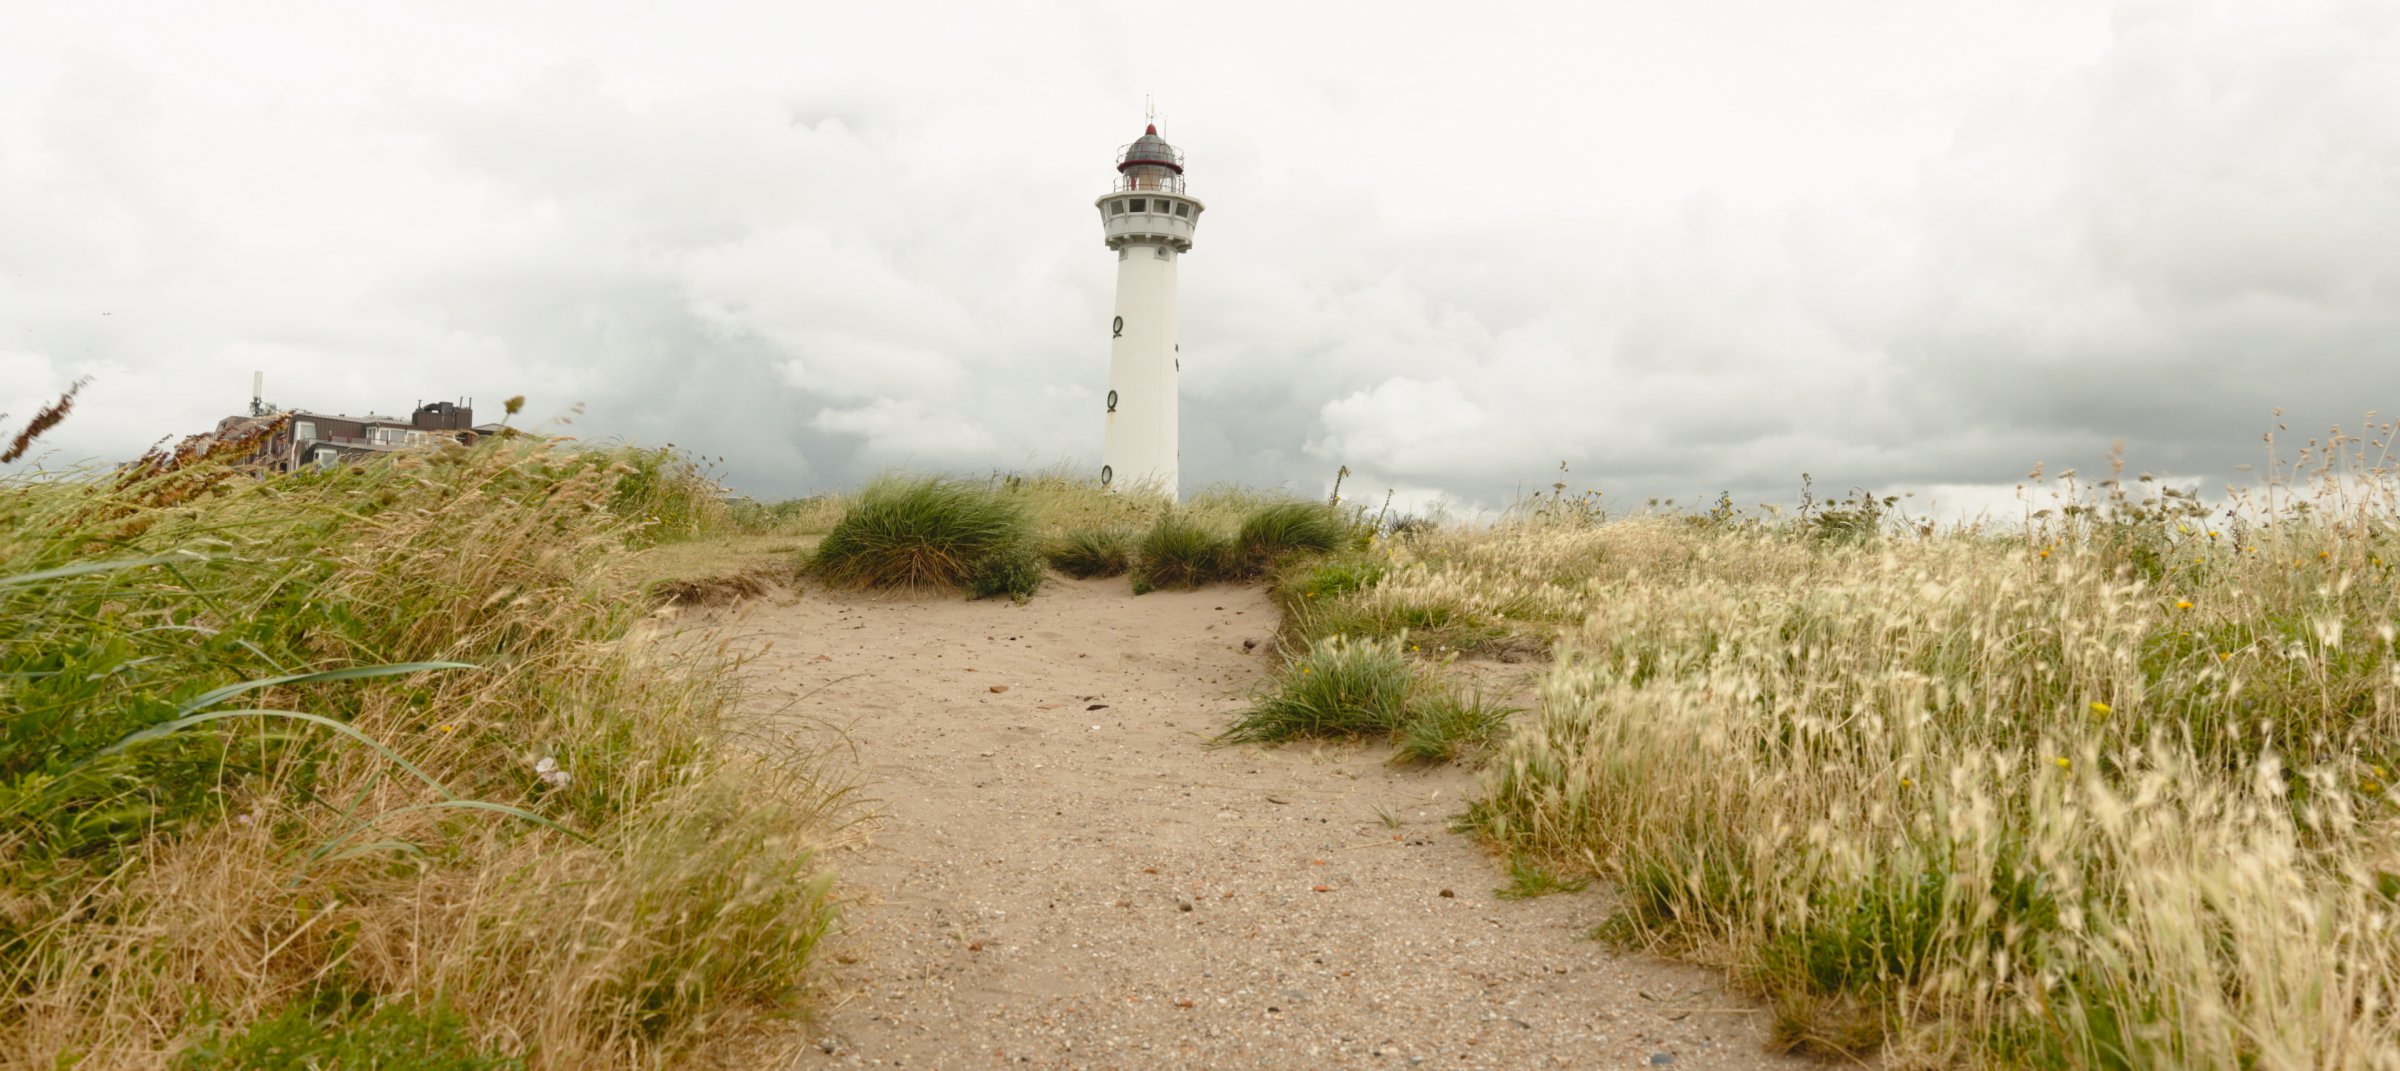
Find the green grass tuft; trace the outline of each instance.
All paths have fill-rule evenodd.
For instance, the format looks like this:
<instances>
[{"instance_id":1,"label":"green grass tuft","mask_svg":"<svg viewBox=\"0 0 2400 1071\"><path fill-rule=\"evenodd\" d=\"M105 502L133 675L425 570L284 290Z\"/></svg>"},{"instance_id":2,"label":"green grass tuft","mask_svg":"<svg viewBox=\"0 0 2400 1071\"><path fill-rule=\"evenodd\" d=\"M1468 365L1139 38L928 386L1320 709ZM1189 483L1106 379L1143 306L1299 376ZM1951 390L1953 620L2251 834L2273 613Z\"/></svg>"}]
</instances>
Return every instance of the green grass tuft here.
<instances>
[{"instance_id":1,"label":"green grass tuft","mask_svg":"<svg viewBox=\"0 0 2400 1071\"><path fill-rule=\"evenodd\" d=\"M1448 691L1431 694L1415 705L1398 732L1398 750L1394 760L1430 764L1453 761L1466 755L1489 748L1505 734L1509 717L1517 709L1488 705L1479 692L1471 697Z\"/></svg>"},{"instance_id":2,"label":"green grass tuft","mask_svg":"<svg viewBox=\"0 0 2400 1071\"><path fill-rule=\"evenodd\" d=\"M1069 532L1053 541L1046 551L1047 562L1066 575L1080 579L1123 575L1131 568L1134 546L1133 537L1123 529L1079 529Z\"/></svg>"},{"instance_id":3,"label":"green grass tuft","mask_svg":"<svg viewBox=\"0 0 2400 1071\"><path fill-rule=\"evenodd\" d=\"M1416 682L1412 665L1395 641L1359 640L1333 636L1288 662L1276 677L1273 688L1218 739L1227 743L1276 743L1303 737L1355 737L1391 734L1405 723Z\"/></svg>"},{"instance_id":4,"label":"green grass tuft","mask_svg":"<svg viewBox=\"0 0 2400 1071\"><path fill-rule=\"evenodd\" d=\"M1022 505L977 485L941 478L885 478L871 484L820 543L811 562L818 575L831 584L863 588L939 589L969 586L986 558L1014 556L1032 545L1032 525ZM1001 564L990 577L1002 577L1010 567Z\"/></svg>"},{"instance_id":5,"label":"green grass tuft","mask_svg":"<svg viewBox=\"0 0 2400 1071\"><path fill-rule=\"evenodd\" d=\"M1193 589L1202 585L1231 578L1234 574L1234 545L1212 532L1173 513L1161 517L1141 538L1134 582L1137 591L1161 588Z\"/></svg>"},{"instance_id":6,"label":"green grass tuft","mask_svg":"<svg viewBox=\"0 0 2400 1071\"><path fill-rule=\"evenodd\" d=\"M1566 879L1547 867L1523 857L1515 857L1510 860L1508 885L1495 890L1495 895L1503 899L1522 900L1558 893L1569 893L1582 890L1589 885L1589 879Z\"/></svg>"},{"instance_id":7,"label":"green grass tuft","mask_svg":"<svg viewBox=\"0 0 2400 1071\"><path fill-rule=\"evenodd\" d=\"M1350 542L1353 530L1331 506L1307 502L1283 502L1260 508L1244 519L1236 538L1240 563L1244 571L1254 575L1266 571L1282 558L1301 553L1328 554Z\"/></svg>"}]
</instances>

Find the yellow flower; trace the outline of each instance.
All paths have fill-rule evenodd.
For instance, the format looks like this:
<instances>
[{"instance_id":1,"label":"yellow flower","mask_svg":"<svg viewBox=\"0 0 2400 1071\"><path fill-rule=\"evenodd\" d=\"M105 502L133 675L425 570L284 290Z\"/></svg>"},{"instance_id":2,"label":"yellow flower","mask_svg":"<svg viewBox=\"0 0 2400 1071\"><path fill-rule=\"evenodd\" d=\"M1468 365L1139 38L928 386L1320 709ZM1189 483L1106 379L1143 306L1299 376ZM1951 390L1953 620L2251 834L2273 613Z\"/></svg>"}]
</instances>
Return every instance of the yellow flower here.
<instances>
[{"instance_id":1,"label":"yellow flower","mask_svg":"<svg viewBox=\"0 0 2400 1071\"><path fill-rule=\"evenodd\" d=\"M1903 790L1913 788L1913 782L1910 778L1902 777L1899 781L1900 786Z\"/></svg>"},{"instance_id":2,"label":"yellow flower","mask_svg":"<svg viewBox=\"0 0 2400 1071\"><path fill-rule=\"evenodd\" d=\"M2361 790L2368 794L2376 794L2381 792L2382 786L2378 781L2372 780L2367 780L2361 783Z\"/></svg>"},{"instance_id":3,"label":"yellow flower","mask_svg":"<svg viewBox=\"0 0 2400 1071\"><path fill-rule=\"evenodd\" d=\"M2218 655L2221 661L2229 661L2233 656L2233 652L2222 652Z\"/></svg>"},{"instance_id":4,"label":"yellow flower","mask_svg":"<svg viewBox=\"0 0 2400 1071\"><path fill-rule=\"evenodd\" d=\"M2389 775L2385 767L2381 765L2374 765L2370 768L2378 778L2388 778Z\"/></svg>"},{"instance_id":5,"label":"yellow flower","mask_svg":"<svg viewBox=\"0 0 2400 1071\"><path fill-rule=\"evenodd\" d=\"M2089 708L2096 718L2104 718L2112 712L2112 707L2104 702L2094 701L2089 704Z\"/></svg>"},{"instance_id":6,"label":"yellow flower","mask_svg":"<svg viewBox=\"0 0 2400 1071\"><path fill-rule=\"evenodd\" d=\"M2318 555L2319 560L2327 560L2329 557L2329 551L2325 551L2321 550Z\"/></svg>"},{"instance_id":7,"label":"yellow flower","mask_svg":"<svg viewBox=\"0 0 2400 1071\"><path fill-rule=\"evenodd\" d=\"M442 723L437 726L438 731L446 734L451 733L455 730L455 725L450 723Z\"/></svg>"},{"instance_id":8,"label":"yellow flower","mask_svg":"<svg viewBox=\"0 0 2400 1071\"><path fill-rule=\"evenodd\" d=\"M2218 538L2220 534L2218 531L2212 530L2207 533L2209 538Z\"/></svg>"},{"instance_id":9,"label":"yellow flower","mask_svg":"<svg viewBox=\"0 0 2400 1071\"><path fill-rule=\"evenodd\" d=\"M2049 548L2044 548L2039 551L2039 557L2045 559L2049 557L2051 552Z\"/></svg>"},{"instance_id":10,"label":"yellow flower","mask_svg":"<svg viewBox=\"0 0 2400 1071\"><path fill-rule=\"evenodd\" d=\"M2056 766L2063 770L2071 768L2071 760L2065 757L2057 757L2052 761Z\"/></svg>"},{"instance_id":11,"label":"yellow flower","mask_svg":"<svg viewBox=\"0 0 2400 1071\"><path fill-rule=\"evenodd\" d=\"M2194 607L2194 603L2189 600L2179 600L2175 605L2178 610L2189 610Z\"/></svg>"}]
</instances>

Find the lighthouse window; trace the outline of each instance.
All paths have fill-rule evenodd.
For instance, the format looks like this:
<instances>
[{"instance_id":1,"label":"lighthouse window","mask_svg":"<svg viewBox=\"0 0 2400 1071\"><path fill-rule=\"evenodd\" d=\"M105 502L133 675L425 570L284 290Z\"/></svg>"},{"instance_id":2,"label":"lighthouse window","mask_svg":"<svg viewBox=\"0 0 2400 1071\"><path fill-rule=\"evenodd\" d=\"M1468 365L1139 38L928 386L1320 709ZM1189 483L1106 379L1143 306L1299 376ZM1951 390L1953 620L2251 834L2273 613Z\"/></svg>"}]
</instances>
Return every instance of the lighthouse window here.
<instances>
[{"instance_id":1,"label":"lighthouse window","mask_svg":"<svg viewBox=\"0 0 2400 1071\"><path fill-rule=\"evenodd\" d=\"M1130 201L1130 210L1137 213L1146 211L1146 200L1137 198Z\"/></svg>"},{"instance_id":2,"label":"lighthouse window","mask_svg":"<svg viewBox=\"0 0 2400 1071\"><path fill-rule=\"evenodd\" d=\"M1175 216L1184 217L1189 215L1189 205L1181 202L1175 204L1174 210Z\"/></svg>"},{"instance_id":3,"label":"lighthouse window","mask_svg":"<svg viewBox=\"0 0 2400 1071\"><path fill-rule=\"evenodd\" d=\"M1112 215L1121 215L1125 213L1125 202L1121 200L1111 202L1110 207L1110 211Z\"/></svg>"}]
</instances>

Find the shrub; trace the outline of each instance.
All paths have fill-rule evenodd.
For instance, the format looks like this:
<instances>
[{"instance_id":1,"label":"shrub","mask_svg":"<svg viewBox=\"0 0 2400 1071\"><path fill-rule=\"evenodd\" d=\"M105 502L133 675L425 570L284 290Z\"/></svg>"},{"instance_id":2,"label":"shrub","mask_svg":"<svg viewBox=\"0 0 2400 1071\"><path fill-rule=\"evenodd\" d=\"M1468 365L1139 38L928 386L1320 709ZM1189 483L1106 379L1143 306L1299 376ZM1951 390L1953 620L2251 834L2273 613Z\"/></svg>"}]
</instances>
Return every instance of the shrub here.
<instances>
[{"instance_id":1,"label":"shrub","mask_svg":"<svg viewBox=\"0 0 2400 1071\"><path fill-rule=\"evenodd\" d=\"M1287 502L1270 505L1252 512L1243 522L1236 538L1242 569L1254 574L1262 572L1281 558L1296 553L1328 553L1344 545L1351 535L1351 526L1345 523L1334 508L1320 503Z\"/></svg>"},{"instance_id":2,"label":"shrub","mask_svg":"<svg viewBox=\"0 0 2400 1071\"><path fill-rule=\"evenodd\" d=\"M1203 584L1228 578L1232 572L1233 546L1214 533L1172 513L1161 517L1142 537L1134 581L1138 591L1156 588L1194 589Z\"/></svg>"},{"instance_id":3,"label":"shrub","mask_svg":"<svg viewBox=\"0 0 2400 1071\"><path fill-rule=\"evenodd\" d=\"M1397 642L1331 637L1286 663L1270 688L1219 740L1228 743L1278 743L1302 737L1346 737L1379 736L1398 730L1407 719L1416 675Z\"/></svg>"},{"instance_id":4,"label":"shrub","mask_svg":"<svg viewBox=\"0 0 2400 1071\"><path fill-rule=\"evenodd\" d=\"M1031 525L1020 504L976 485L942 478L887 478L872 482L820 543L812 560L816 572L829 583L862 588L957 588L968 584L985 558L1017 554L1032 543Z\"/></svg>"},{"instance_id":5,"label":"shrub","mask_svg":"<svg viewBox=\"0 0 2400 1071\"><path fill-rule=\"evenodd\" d=\"M985 555L976 561L968 578L968 587L972 597L982 599L1005 594L1020 602L1028 598L1038 589L1044 578L1044 564L1029 542L1019 542L999 551Z\"/></svg>"},{"instance_id":6,"label":"shrub","mask_svg":"<svg viewBox=\"0 0 2400 1071\"><path fill-rule=\"evenodd\" d=\"M1077 529L1053 541L1046 553L1048 564L1074 578L1113 577L1126 573L1132 564L1133 538L1122 529Z\"/></svg>"}]
</instances>

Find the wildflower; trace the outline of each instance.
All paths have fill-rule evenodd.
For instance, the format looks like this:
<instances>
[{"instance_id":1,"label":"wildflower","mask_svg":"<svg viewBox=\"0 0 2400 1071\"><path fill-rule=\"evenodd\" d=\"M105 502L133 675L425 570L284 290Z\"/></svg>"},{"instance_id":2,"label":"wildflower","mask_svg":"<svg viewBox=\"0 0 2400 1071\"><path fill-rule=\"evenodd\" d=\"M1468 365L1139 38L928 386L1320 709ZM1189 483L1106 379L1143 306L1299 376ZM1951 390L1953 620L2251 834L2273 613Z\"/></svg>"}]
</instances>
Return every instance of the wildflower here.
<instances>
[{"instance_id":1,"label":"wildflower","mask_svg":"<svg viewBox=\"0 0 2400 1071\"><path fill-rule=\"evenodd\" d=\"M2229 661L2233 656L2233 652L2220 652L2219 657L2221 661Z\"/></svg>"},{"instance_id":2,"label":"wildflower","mask_svg":"<svg viewBox=\"0 0 2400 1071\"><path fill-rule=\"evenodd\" d=\"M2327 560L2329 557L2329 551L2321 550L2318 555L2319 561Z\"/></svg>"},{"instance_id":3,"label":"wildflower","mask_svg":"<svg viewBox=\"0 0 2400 1071\"><path fill-rule=\"evenodd\" d=\"M2099 701L2093 701L2089 703L2089 708L2095 718L2105 718L2112 712L2112 708L2109 704Z\"/></svg>"},{"instance_id":4,"label":"wildflower","mask_svg":"<svg viewBox=\"0 0 2400 1071\"><path fill-rule=\"evenodd\" d=\"M2370 779L2362 782L2361 787L2362 792L2369 794L2377 794L2381 792L2383 787L2381 783L2375 780Z\"/></svg>"},{"instance_id":5,"label":"wildflower","mask_svg":"<svg viewBox=\"0 0 2400 1071\"><path fill-rule=\"evenodd\" d=\"M2071 759L2062 756L2053 759L2054 765L2063 770L2071 769Z\"/></svg>"},{"instance_id":6,"label":"wildflower","mask_svg":"<svg viewBox=\"0 0 2400 1071\"><path fill-rule=\"evenodd\" d=\"M1900 787L1904 790L1913 788L1913 781L1907 777L1903 777L1899 779Z\"/></svg>"},{"instance_id":7,"label":"wildflower","mask_svg":"<svg viewBox=\"0 0 2400 1071\"><path fill-rule=\"evenodd\" d=\"M537 775L543 782L553 788L564 788L571 779L569 773L560 766L554 757L544 756L535 763L534 768Z\"/></svg>"},{"instance_id":8,"label":"wildflower","mask_svg":"<svg viewBox=\"0 0 2400 1071\"><path fill-rule=\"evenodd\" d=\"M2219 538L2220 534L2218 531L2212 530L2207 533L2208 537L2214 539Z\"/></svg>"},{"instance_id":9,"label":"wildflower","mask_svg":"<svg viewBox=\"0 0 2400 1071\"><path fill-rule=\"evenodd\" d=\"M2378 778L2388 778L2389 774L2385 767L2381 765L2372 765L2370 768Z\"/></svg>"},{"instance_id":10,"label":"wildflower","mask_svg":"<svg viewBox=\"0 0 2400 1071\"><path fill-rule=\"evenodd\" d=\"M2194 603L2187 599L2185 600L2178 600L2175 605L2178 610L2189 610L2194 607Z\"/></svg>"},{"instance_id":11,"label":"wildflower","mask_svg":"<svg viewBox=\"0 0 2400 1071\"><path fill-rule=\"evenodd\" d=\"M446 734L454 732L456 727L451 723L441 723L436 727L439 732Z\"/></svg>"},{"instance_id":12,"label":"wildflower","mask_svg":"<svg viewBox=\"0 0 2400 1071\"><path fill-rule=\"evenodd\" d=\"M2050 555L2051 551L2050 548L2042 548L2039 552L2039 557L2046 560Z\"/></svg>"}]
</instances>

